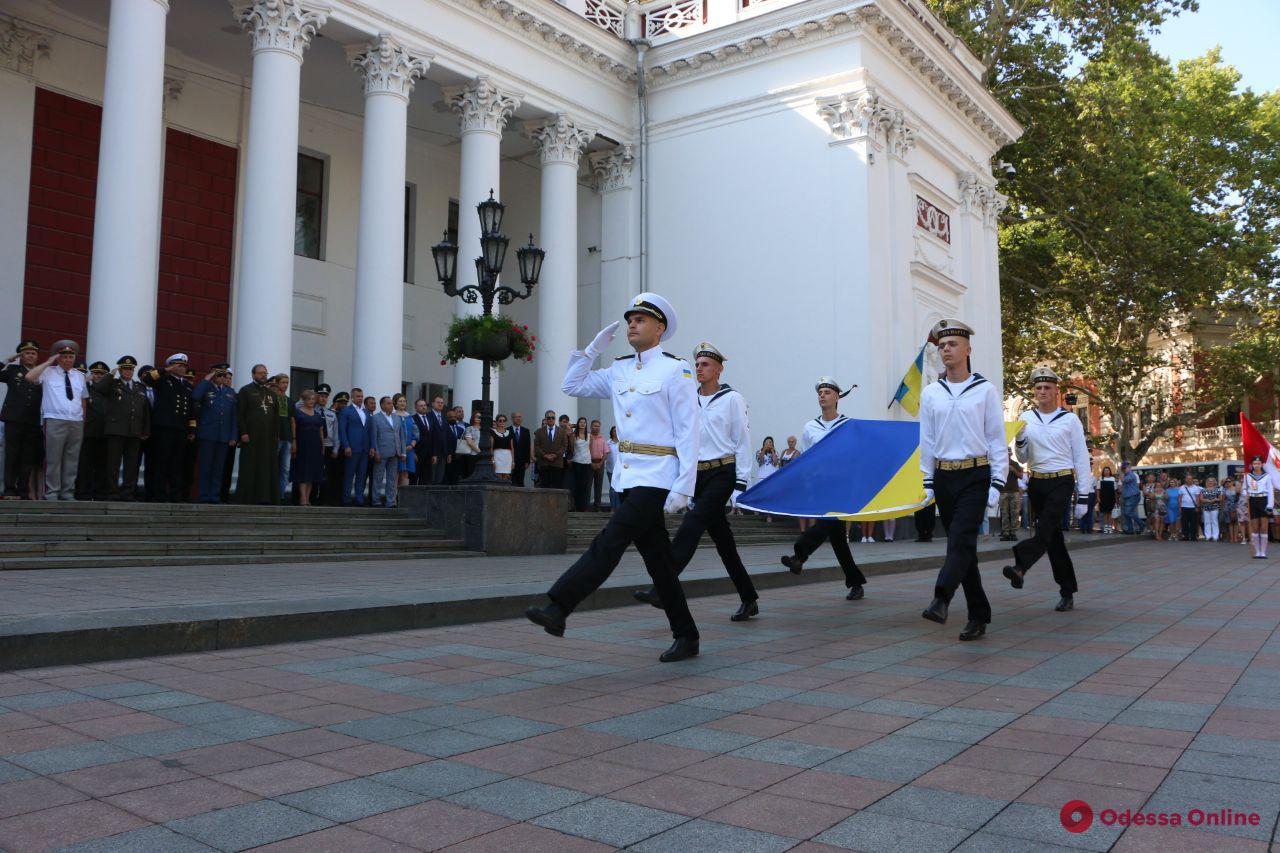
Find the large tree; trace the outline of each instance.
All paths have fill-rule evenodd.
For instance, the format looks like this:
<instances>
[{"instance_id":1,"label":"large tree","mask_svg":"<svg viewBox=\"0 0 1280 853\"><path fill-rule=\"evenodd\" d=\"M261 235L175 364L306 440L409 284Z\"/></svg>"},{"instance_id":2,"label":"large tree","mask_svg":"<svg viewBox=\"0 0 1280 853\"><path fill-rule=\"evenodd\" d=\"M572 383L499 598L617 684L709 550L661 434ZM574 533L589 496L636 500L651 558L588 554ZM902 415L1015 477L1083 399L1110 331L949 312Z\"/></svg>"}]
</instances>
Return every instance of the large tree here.
<instances>
[{"instance_id":1,"label":"large tree","mask_svg":"<svg viewBox=\"0 0 1280 853\"><path fill-rule=\"evenodd\" d=\"M1175 427L1203 421L1232 407L1280 359L1280 300L1275 277L1280 233L1280 93L1261 96L1241 87L1239 74L1215 52L1175 67L1150 49L1149 32L1169 16L1195 7L1186 0L934 0L937 10L987 64L988 84L1028 129L1023 138L999 153L1015 170L1002 178L1001 189L1012 199L1001 226L1001 274L1006 376L1021 377L1034 362L1048 360L1085 380L1076 385L1110 416L1112 430L1101 440L1116 457L1137 461L1154 441ZM1198 328L1207 322L1228 329L1211 350L1196 347ZM1172 374L1194 378L1172 390L1160 383Z\"/></svg>"}]
</instances>

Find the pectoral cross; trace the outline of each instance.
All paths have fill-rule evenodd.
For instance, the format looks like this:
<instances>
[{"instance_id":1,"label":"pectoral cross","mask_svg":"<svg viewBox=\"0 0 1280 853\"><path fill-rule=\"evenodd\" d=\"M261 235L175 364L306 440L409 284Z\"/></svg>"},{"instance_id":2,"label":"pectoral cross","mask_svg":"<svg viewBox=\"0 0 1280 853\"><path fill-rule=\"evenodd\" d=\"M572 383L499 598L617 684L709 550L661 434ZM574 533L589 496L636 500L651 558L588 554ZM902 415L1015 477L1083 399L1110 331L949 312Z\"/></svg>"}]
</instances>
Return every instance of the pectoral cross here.
<instances>
[{"instance_id":1,"label":"pectoral cross","mask_svg":"<svg viewBox=\"0 0 1280 853\"><path fill-rule=\"evenodd\" d=\"M273 407L268 399L265 396L261 398L261 408L264 414L270 414Z\"/></svg>"}]
</instances>

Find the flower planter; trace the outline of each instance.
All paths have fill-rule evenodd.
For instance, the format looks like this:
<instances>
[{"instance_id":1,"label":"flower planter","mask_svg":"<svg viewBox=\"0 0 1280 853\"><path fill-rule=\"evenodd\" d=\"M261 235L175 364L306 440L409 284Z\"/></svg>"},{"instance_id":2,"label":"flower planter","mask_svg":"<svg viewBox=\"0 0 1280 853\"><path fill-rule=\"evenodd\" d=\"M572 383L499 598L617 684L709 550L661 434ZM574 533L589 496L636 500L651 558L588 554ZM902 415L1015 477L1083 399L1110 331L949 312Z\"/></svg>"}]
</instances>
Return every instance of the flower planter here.
<instances>
[{"instance_id":1,"label":"flower planter","mask_svg":"<svg viewBox=\"0 0 1280 853\"><path fill-rule=\"evenodd\" d=\"M510 334L504 332L494 333L473 333L464 335L460 341L464 357L483 361L500 362L510 357L513 350L513 345Z\"/></svg>"}]
</instances>

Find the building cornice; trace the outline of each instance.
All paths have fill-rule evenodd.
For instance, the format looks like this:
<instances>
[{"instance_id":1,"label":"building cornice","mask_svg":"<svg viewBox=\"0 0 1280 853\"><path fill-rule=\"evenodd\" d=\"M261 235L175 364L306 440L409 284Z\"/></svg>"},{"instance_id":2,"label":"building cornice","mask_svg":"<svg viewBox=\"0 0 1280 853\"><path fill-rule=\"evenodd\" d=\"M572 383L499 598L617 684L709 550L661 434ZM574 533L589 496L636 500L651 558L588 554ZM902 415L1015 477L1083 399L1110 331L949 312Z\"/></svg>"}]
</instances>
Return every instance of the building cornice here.
<instances>
[{"instance_id":1,"label":"building cornice","mask_svg":"<svg viewBox=\"0 0 1280 853\"><path fill-rule=\"evenodd\" d=\"M944 42L940 25L928 26L933 16L922 17L912 3L901 0L809 0L654 48L648 73L651 87L655 89L726 66L772 54L790 52L812 42L844 34L861 33L875 39L878 44L897 55L997 147L1011 143L1023 129L974 76L973 64L956 56L957 44ZM939 42L938 47L925 47L929 38Z\"/></svg>"},{"instance_id":2,"label":"building cornice","mask_svg":"<svg viewBox=\"0 0 1280 853\"><path fill-rule=\"evenodd\" d=\"M0 67L28 77L34 73L35 62L39 57L48 57L50 48L48 35L44 31L18 18L0 14Z\"/></svg>"},{"instance_id":3,"label":"building cornice","mask_svg":"<svg viewBox=\"0 0 1280 853\"><path fill-rule=\"evenodd\" d=\"M560 48L578 63L594 71L602 71L624 82L635 81L634 65L610 54L603 45L590 43L582 33L575 33L563 22L552 21L547 14L536 14L508 0L467 0L489 18L512 30L540 36L543 40ZM623 56L634 55L633 49L623 44L613 33L600 29L583 18L582 23L598 32L601 39L617 42L625 52ZM576 17L575 13L565 12Z\"/></svg>"}]
</instances>

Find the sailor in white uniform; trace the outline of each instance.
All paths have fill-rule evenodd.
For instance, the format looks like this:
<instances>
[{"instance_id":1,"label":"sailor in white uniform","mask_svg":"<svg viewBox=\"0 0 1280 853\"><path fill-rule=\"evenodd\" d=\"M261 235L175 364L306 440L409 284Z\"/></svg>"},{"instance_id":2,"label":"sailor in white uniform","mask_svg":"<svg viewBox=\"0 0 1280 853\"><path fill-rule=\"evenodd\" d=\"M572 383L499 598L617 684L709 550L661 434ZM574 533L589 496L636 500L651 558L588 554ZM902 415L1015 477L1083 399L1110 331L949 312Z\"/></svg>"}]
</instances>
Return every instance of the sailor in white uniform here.
<instances>
[{"instance_id":1,"label":"sailor in white uniform","mask_svg":"<svg viewBox=\"0 0 1280 853\"><path fill-rule=\"evenodd\" d=\"M865 578L855 562L848 546L844 521L833 518L821 518L815 520L797 539L793 545L794 556L783 556L780 561L794 574L800 574L804 564L824 541L829 542L845 575L847 593L846 600L861 600L864 596ZM838 400L849 394L854 386L844 391L832 377L822 376L815 385L821 415L807 422L803 428L799 444L803 453L850 420L838 412Z\"/></svg>"},{"instance_id":2,"label":"sailor in white uniform","mask_svg":"<svg viewBox=\"0 0 1280 853\"><path fill-rule=\"evenodd\" d=\"M1036 407L1019 416L1024 425L1016 442L1017 452L1028 467L1027 495L1031 511L1036 518L1036 530L1032 537L1017 544L1013 549L1015 564L1004 568L1003 573L1015 590L1022 588L1026 572L1047 552L1055 581L1060 588L1060 599L1054 610L1059 612L1072 610L1077 583L1071 558L1067 550L1061 521L1075 493L1087 495L1092 491L1091 461L1081 421L1070 411L1058 405L1060 377L1047 365L1036 365L1030 375ZM1076 502L1076 517L1084 516L1087 505Z\"/></svg>"},{"instance_id":3,"label":"sailor in white uniform","mask_svg":"<svg viewBox=\"0 0 1280 853\"><path fill-rule=\"evenodd\" d=\"M997 503L1007 475L1008 461L1001 397L993 384L970 369L972 328L958 320L944 319L933 327L931 337L938 341L938 351L947 372L922 392L920 414L920 464L927 498L935 499L948 538L946 556L935 585L935 595L922 617L945 624L950 602L958 586L963 586L968 607L968 622L958 638L963 641L982 638L991 619L991 607L983 589L978 567L977 541L984 514Z\"/></svg>"},{"instance_id":4,"label":"sailor in white uniform","mask_svg":"<svg viewBox=\"0 0 1280 853\"><path fill-rule=\"evenodd\" d=\"M741 393L719 381L726 358L713 344L703 341L694 349L693 356L699 388L697 399L700 413L699 461L693 502L683 518L672 545L676 574L680 574L692 559L704 531L708 532L741 600L739 609L730 617L732 621L745 621L758 614L758 595L738 552L730 524L725 514L725 505L732 494L745 488L745 479L750 469L752 454L747 404ZM661 608L661 599L653 588L634 592L636 600Z\"/></svg>"},{"instance_id":5,"label":"sailor in white uniform","mask_svg":"<svg viewBox=\"0 0 1280 853\"><path fill-rule=\"evenodd\" d=\"M636 353L618 358L608 367L591 371L592 362L609 347L621 323L616 321L601 331L585 349L571 353L562 391L571 396L612 399L619 444L611 486L622 494L622 502L586 552L551 588L549 606L527 608L525 616L554 636L563 636L567 616L609 577L628 546L634 542L644 560L670 624L675 643L659 657L662 662L678 661L699 654L699 634L676 575L664 515L685 509L694 491L699 449L699 425L695 383L688 363L662 350L661 344L676 331L676 314L668 301L655 293L641 293L624 312L628 341Z\"/></svg>"}]
</instances>

